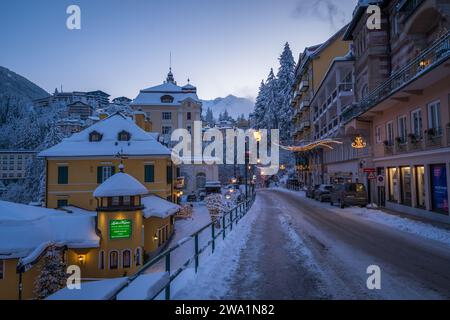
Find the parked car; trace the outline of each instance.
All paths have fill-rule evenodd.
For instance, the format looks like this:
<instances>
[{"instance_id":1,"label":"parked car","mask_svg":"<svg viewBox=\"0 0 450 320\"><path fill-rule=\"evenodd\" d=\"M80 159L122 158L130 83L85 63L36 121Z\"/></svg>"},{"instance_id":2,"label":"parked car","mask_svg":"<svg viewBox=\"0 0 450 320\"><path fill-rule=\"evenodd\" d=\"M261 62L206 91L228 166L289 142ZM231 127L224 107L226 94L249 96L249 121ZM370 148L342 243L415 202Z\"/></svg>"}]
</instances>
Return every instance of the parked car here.
<instances>
[{"instance_id":1,"label":"parked car","mask_svg":"<svg viewBox=\"0 0 450 320\"><path fill-rule=\"evenodd\" d=\"M364 184L360 183L347 183L343 184L339 184L334 186L331 194L330 205L338 204L342 209L346 206L358 206L365 207L368 203L368 199L366 189Z\"/></svg>"},{"instance_id":2,"label":"parked car","mask_svg":"<svg viewBox=\"0 0 450 320\"><path fill-rule=\"evenodd\" d=\"M330 194L333 187L332 185L320 185L318 189L314 191L314 199L319 201L321 202L330 201Z\"/></svg>"},{"instance_id":3,"label":"parked car","mask_svg":"<svg viewBox=\"0 0 450 320\"><path fill-rule=\"evenodd\" d=\"M314 194L316 190L321 186L319 185L316 185L312 186L308 186L306 190L306 197L309 198L314 198Z\"/></svg>"}]
</instances>

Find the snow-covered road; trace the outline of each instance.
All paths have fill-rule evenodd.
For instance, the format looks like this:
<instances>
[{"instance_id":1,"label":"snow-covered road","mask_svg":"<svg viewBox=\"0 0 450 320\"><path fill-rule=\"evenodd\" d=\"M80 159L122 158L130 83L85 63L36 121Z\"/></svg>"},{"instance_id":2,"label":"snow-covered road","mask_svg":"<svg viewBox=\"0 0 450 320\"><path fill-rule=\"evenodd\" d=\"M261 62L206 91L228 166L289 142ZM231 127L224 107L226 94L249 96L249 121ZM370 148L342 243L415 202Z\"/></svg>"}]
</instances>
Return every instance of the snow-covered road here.
<instances>
[{"instance_id":1,"label":"snow-covered road","mask_svg":"<svg viewBox=\"0 0 450 320\"><path fill-rule=\"evenodd\" d=\"M189 294L178 298L202 299L207 298L247 299L450 299L450 246L447 240L450 232L407 219L402 223L401 218L382 217L383 213L368 213L359 209L349 209L343 210L305 198L301 193L277 189L258 191L255 211L251 210L247 218L252 224L240 231L236 230L235 240L225 244L223 250L213 257L204 272L200 271L199 276L189 286ZM381 290L371 290L367 289L367 268L372 265L380 266L381 272ZM408 228L402 228L402 224L407 224ZM233 247L227 251L226 245Z\"/></svg>"}]
</instances>

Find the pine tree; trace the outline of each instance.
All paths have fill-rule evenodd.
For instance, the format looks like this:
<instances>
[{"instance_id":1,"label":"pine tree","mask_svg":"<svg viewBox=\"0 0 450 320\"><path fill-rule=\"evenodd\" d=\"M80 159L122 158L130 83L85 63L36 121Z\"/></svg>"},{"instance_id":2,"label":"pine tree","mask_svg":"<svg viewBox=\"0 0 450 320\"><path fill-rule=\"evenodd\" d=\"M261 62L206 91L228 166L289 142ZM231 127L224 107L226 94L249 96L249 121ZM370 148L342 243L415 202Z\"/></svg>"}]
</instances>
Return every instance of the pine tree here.
<instances>
[{"instance_id":1,"label":"pine tree","mask_svg":"<svg viewBox=\"0 0 450 320\"><path fill-rule=\"evenodd\" d=\"M67 282L66 265L63 261L63 258L60 250L59 250L54 246L50 246L47 250L41 262L41 267L40 272L35 282L35 294L38 299L45 299L50 295L65 287Z\"/></svg>"},{"instance_id":2,"label":"pine tree","mask_svg":"<svg viewBox=\"0 0 450 320\"><path fill-rule=\"evenodd\" d=\"M208 107L206 112L205 119L206 124L210 126L210 127L214 127L215 125L215 121L213 113L211 109L211 108Z\"/></svg>"},{"instance_id":3,"label":"pine tree","mask_svg":"<svg viewBox=\"0 0 450 320\"><path fill-rule=\"evenodd\" d=\"M273 69L271 68L267 79L265 83L264 97L265 101L265 106L264 121L267 129L278 129L279 120L279 116L278 114L279 110L279 106L276 105L277 101L276 97L277 93L277 85L276 78L274 74Z\"/></svg>"},{"instance_id":4,"label":"pine tree","mask_svg":"<svg viewBox=\"0 0 450 320\"><path fill-rule=\"evenodd\" d=\"M280 141L286 143L290 143L291 139L292 108L290 104L292 88L295 80L295 62L290 48L288 43L286 43L283 52L279 59L280 67L277 74L276 85L275 105L277 106L279 123L278 127L280 130Z\"/></svg>"}]
</instances>

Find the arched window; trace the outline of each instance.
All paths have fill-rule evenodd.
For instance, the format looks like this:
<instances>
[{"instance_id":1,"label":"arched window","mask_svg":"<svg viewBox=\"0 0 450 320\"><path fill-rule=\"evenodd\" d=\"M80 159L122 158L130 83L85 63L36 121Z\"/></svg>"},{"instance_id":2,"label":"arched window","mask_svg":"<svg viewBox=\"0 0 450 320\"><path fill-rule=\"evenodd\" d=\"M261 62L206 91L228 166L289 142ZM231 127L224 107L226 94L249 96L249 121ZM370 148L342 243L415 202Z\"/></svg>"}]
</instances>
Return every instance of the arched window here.
<instances>
[{"instance_id":1,"label":"arched window","mask_svg":"<svg viewBox=\"0 0 450 320\"><path fill-rule=\"evenodd\" d=\"M161 98L161 102L164 103L173 103L174 99L174 97L169 95L163 95Z\"/></svg>"},{"instance_id":2,"label":"arched window","mask_svg":"<svg viewBox=\"0 0 450 320\"><path fill-rule=\"evenodd\" d=\"M118 269L118 265L119 257L118 251L111 251L109 255L109 268L112 269Z\"/></svg>"},{"instance_id":3,"label":"arched window","mask_svg":"<svg viewBox=\"0 0 450 320\"><path fill-rule=\"evenodd\" d=\"M118 141L129 141L131 138L131 134L126 131L121 131L120 133L119 131L118 137Z\"/></svg>"},{"instance_id":4,"label":"arched window","mask_svg":"<svg viewBox=\"0 0 450 320\"><path fill-rule=\"evenodd\" d=\"M127 249L122 252L122 264L123 268L130 268L131 266L131 251Z\"/></svg>"},{"instance_id":5,"label":"arched window","mask_svg":"<svg viewBox=\"0 0 450 320\"><path fill-rule=\"evenodd\" d=\"M206 184L206 174L204 173L198 173L196 176L196 185L197 189L205 188Z\"/></svg>"},{"instance_id":6,"label":"arched window","mask_svg":"<svg viewBox=\"0 0 450 320\"><path fill-rule=\"evenodd\" d=\"M98 133L100 132L94 131L89 134L89 141L92 142L97 142L101 141L102 137L102 134Z\"/></svg>"},{"instance_id":7,"label":"arched window","mask_svg":"<svg viewBox=\"0 0 450 320\"><path fill-rule=\"evenodd\" d=\"M135 253L135 264L136 266L140 266L141 264L141 250L140 248L136 248Z\"/></svg>"},{"instance_id":8,"label":"arched window","mask_svg":"<svg viewBox=\"0 0 450 320\"><path fill-rule=\"evenodd\" d=\"M105 266L105 255L103 250L99 252L99 258L98 265L99 269L104 270Z\"/></svg>"}]
</instances>

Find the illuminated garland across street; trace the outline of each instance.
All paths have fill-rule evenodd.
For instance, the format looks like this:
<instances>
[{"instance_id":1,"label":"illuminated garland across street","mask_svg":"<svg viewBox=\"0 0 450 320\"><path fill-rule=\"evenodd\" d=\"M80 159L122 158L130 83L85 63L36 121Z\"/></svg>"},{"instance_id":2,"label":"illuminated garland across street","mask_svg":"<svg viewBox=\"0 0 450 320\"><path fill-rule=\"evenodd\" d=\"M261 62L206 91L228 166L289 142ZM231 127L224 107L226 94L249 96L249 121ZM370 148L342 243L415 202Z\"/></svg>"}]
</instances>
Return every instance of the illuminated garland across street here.
<instances>
[{"instance_id":1,"label":"illuminated garland across street","mask_svg":"<svg viewBox=\"0 0 450 320\"><path fill-rule=\"evenodd\" d=\"M284 146L280 145L281 148L285 150L296 152L303 152L310 151L317 148L324 148L333 149L333 144L338 144L342 146L343 142L335 140L329 139L323 139L325 140L320 140L301 146Z\"/></svg>"}]
</instances>

